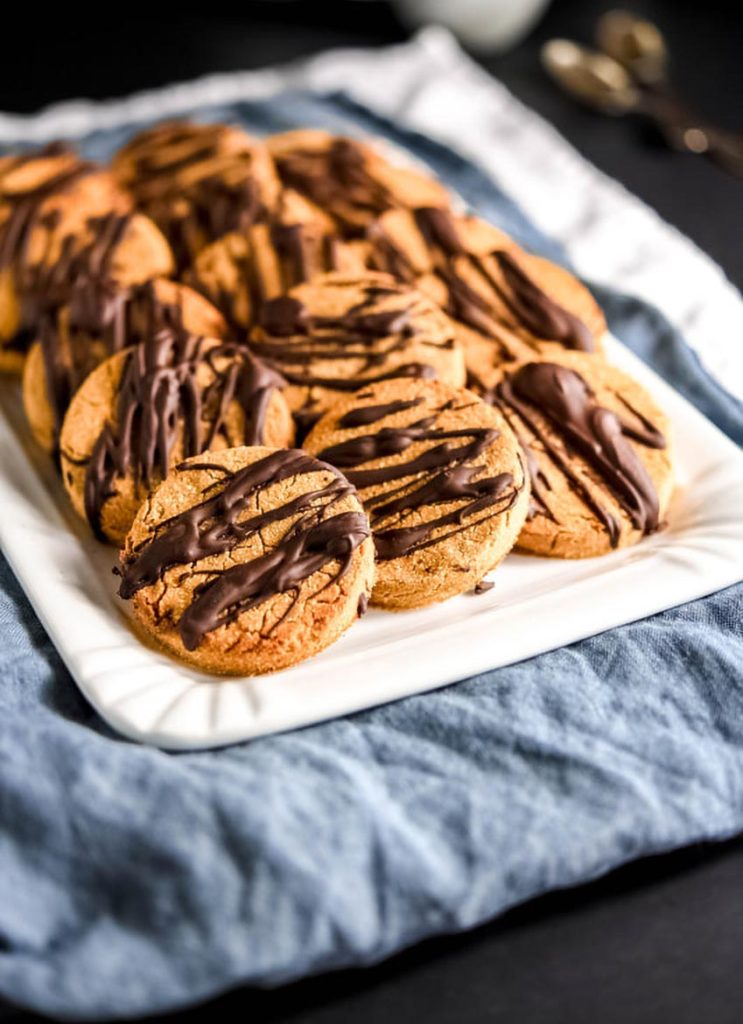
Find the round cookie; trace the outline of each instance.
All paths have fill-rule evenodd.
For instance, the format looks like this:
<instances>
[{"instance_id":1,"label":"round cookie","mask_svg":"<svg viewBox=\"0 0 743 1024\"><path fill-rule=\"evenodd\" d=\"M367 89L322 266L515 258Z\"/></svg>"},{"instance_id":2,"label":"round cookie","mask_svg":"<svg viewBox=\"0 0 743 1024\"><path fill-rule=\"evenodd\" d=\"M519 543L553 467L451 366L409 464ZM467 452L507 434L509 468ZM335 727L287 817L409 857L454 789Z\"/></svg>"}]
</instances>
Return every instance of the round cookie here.
<instances>
[{"instance_id":1,"label":"round cookie","mask_svg":"<svg viewBox=\"0 0 743 1024\"><path fill-rule=\"evenodd\" d=\"M30 326L24 305L29 266L38 261L39 239L52 233L61 238L67 235L78 236L87 218L101 216L109 212L124 213L131 208L131 200L118 186L110 172L83 160L63 144L55 143L34 152L0 158L0 370L14 372L21 369L28 339L22 330Z\"/></svg>"},{"instance_id":2,"label":"round cookie","mask_svg":"<svg viewBox=\"0 0 743 1024\"><path fill-rule=\"evenodd\" d=\"M140 132L119 150L112 162L112 168L120 181L134 196L137 206L160 226L174 250L180 271L190 266L196 254L211 241L263 218L276 204L281 188L273 163L264 144L233 125L166 122Z\"/></svg>"},{"instance_id":3,"label":"round cookie","mask_svg":"<svg viewBox=\"0 0 743 1024\"><path fill-rule=\"evenodd\" d=\"M60 440L60 458L63 481L77 513L87 520L97 537L121 544L144 497L182 460L205 451L245 445L291 446L294 438L293 421L280 390L282 382L276 373L237 345L166 329L139 345L111 356L89 375L73 397L63 423Z\"/></svg>"},{"instance_id":4,"label":"round cookie","mask_svg":"<svg viewBox=\"0 0 743 1024\"><path fill-rule=\"evenodd\" d=\"M60 427L71 398L84 379L107 357L125 348L144 341L166 327L179 327L191 334L223 339L227 330L223 317L205 298L185 285L163 278L129 288L123 288L110 281L93 281L83 277L72 288L68 303L41 320L38 339L31 345L23 370L22 393L25 413L35 439L49 453L56 451Z\"/></svg>"},{"instance_id":5,"label":"round cookie","mask_svg":"<svg viewBox=\"0 0 743 1024\"><path fill-rule=\"evenodd\" d=\"M429 381L394 380L368 387L344 398L315 426L304 444L308 451L341 470L357 490L371 521L377 556L377 576L372 602L393 610L421 607L473 589L510 551L524 523L529 503L529 483L517 440L502 415L469 391Z\"/></svg>"},{"instance_id":6,"label":"round cookie","mask_svg":"<svg viewBox=\"0 0 743 1024\"><path fill-rule=\"evenodd\" d=\"M270 136L266 141L283 184L303 194L333 217L340 231L348 237L358 236L383 211L397 207L446 206L450 203L449 193L441 183L419 171L393 165L374 147L364 142L334 135L319 129L301 129Z\"/></svg>"},{"instance_id":7,"label":"round cookie","mask_svg":"<svg viewBox=\"0 0 743 1024\"><path fill-rule=\"evenodd\" d=\"M55 316L58 309L67 303L76 284L91 288L97 280L124 288L173 271L172 254L166 241L154 223L142 215L109 213L100 217L89 218L77 226L77 233L63 234L57 221L42 221L31 230L26 247L25 265L15 274L23 336L23 352L36 336L42 320ZM73 226L68 223L63 230Z\"/></svg>"},{"instance_id":8,"label":"round cookie","mask_svg":"<svg viewBox=\"0 0 743 1024\"><path fill-rule=\"evenodd\" d=\"M604 316L590 292L569 272L548 260L526 253L504 233L476 217L459 216L445 209L428 208L411 211L398 209L384 214L368 229L369 265L417 286L437 302L453 319L474 384L479 381L486 388L496 376L492 371L502 363L564 348L599 352L606 329Z\"/></svg>"},{"instance_id":9,"label":"round cookie","mask_svg":"<svg viewBox=\"0 0 743 1024\"><path fill-rule=\"evenodd\" d=\"M344 241L338 235L331 220L296 193L286 191L282 196L280 211L267 222L251 225L242 232L233 232L212 243L198 254L189 281L224 313L234 333L241 335L255 323L263 303L286 293L294 286L330 271L361 273L365 267L365 254L358 242Z\"/></svg>"},{"instance_id":10,"label":"round cookie","mask_svg":"<svg viewBox=\"0 0 743 1024\"><path fill-rule=\"evenodd\" d=\"M249 338L252 349L279 369L289 383L284 395L301 424L311 424L341 397L365 384L396 377L438 379L458 387L465 383L464 356L455 341L450 319L423 294L384 275L367 272L363 274L327 274L292 289L287 296L264 303L260 323Z\"/></svg>"},{"instance_id":11,"label":"round cookie","mask_svg":"<svg viewBox=\"0 0 743 1024\"><path fill-rule=\"evenodd\" d=\"M170 653L212 673L251 674L277 671L314 655L335 641L365 610L373 584L374 553L369 524L354 491L342 475L303 452L262 447L239 447L182 462L143 504L128 535L121 556L121 596L132 601L134 613L143 630Z\"/></svg>"},{"instance_id":12,"label":"round cookie","mask_svg":"<svg viewBox=\"0 0 743 1024\"><path fill-rule=\"evenodd\" d=\"M532 485L532 503L529 516L518 540L518 548L531 553L563 558L580 558L604 554L613 549L633 544L663 526L673 487L673 466L669 438L670 422L637 382L603 360L581 353L561 353L541 362L526 362L502 368L500 381L493 389L489 397L509 421L524 449Z\"/></svg>"}]
</instances>

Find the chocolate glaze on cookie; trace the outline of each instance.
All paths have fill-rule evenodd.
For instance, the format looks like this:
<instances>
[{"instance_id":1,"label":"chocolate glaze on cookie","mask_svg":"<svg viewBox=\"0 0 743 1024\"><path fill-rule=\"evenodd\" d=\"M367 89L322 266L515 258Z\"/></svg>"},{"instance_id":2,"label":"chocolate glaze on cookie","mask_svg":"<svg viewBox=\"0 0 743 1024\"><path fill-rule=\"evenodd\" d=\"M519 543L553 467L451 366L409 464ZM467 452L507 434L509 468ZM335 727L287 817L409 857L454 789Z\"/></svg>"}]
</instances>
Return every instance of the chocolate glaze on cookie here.
<instances>
[{"instance_id":1,"label":"chocolate glaze on cookie","mask_svg":"<svg viewBox=\"0 0 743 1024\"><path fill-rule=\"evenodd\" d=\"M394 208L433 205L445 206L450 198L446 188L432 177L416 169L392 165L380 151L362 141L333 135L320 130L302 129L269 137L266 141L284 186L301 194L332 217L343 238L361 237L369 223L383 212Z\"/></svg>"},{"instance_id":2,"label":"chocolate glaze on cookie","mask_svg":"<svg viewBox=\"0 0 743 1024\"><path fill-rule=\"evenodd\" d=\"M85 484L85 508L88 520L97 535L101 535L100 518L103 505L111 495L115 478L132 475L146 486L167 476L176 442L181 431L184 455L190 457L206 451L223 428L225 412L232 402L237 402L244 412L244 443L251 446L262 443L266 412L272 393L284 383L276 372L238 346L227 343L217 344L182 332L166 330L144 344L134 347L128 355L119 385L115 424L108 423L95 444L86 469ZM204 362L213 372L213 380L203 389L197 381L197 369Z\"/></svg>"},{"instance_id":3,"label":"chocolate glaze on cookie","mask_svg":"<svg viewBox=\"0 0 743 1024\"><path fill-rule=\"evenodd\" d=\"M319 458L343 470L347 479L361 491L383 484L401 482L399 487L367 498L364 503L372 523L377 556L381 560L398 558L438 543L467 528L467 519L488 508L498 504L497 515L512 507L519 493L512 473L500 473L493 477L476 479L481 470L476 461L499 435L496 429L478 429L446 430L436 429L436 415L416 421L407 427L382 427L376 433L359 436L320 451ZM445 502L463 502L455 510L411 527L380 528L384 520ZM434 442L428 449L408 461L398 461L378 468L360 469L365 463L401 454L412 445L422 441ZM373 407L380 419L399 411L401 403L390 403L387 408ZM433 537L434 531L452 526L446 533ZM419 476L423 479L411 488L410 479ZM454 440L465 440L461 445L449 444ZM404 403L408 409L415 403Z\"/></svg>"},{"instance_id":4,"label":"chocolate glaze on cookie","mask_svg":"<svg viewBox=\"0 0 743 1024\"><path fill-rule=\"evenodd\" d=\"M127 288L121 287L104 275L95 277L86 272L78 274L68 293L63 325L59 314L51 311L40 317L38 336L43 358L47 398L53 414L56 437L72 396L85 378L103 359L130 346L146 342L166 331L197 330L189 322L188 313L184 324L183 298L184 286L153 281ZM160 296L163 287L173 291L173 301L167 301ZM219 316L215 311L210 323L210 336L214 336L214 318ZM208 305L200 296L193 296L200 304Z\"/></svg>"},{"instance_id":5,"label":"chocolate glaze on cookie","mask_svg":"<svg viewBox=\"0 0 743 1024\"><path fill-rule=\"evenodd\" d=\"M337 235L324 230L316 223L285 223L272 218L268 223L256 226L239 237L232 235L217 241L197 258L190 280L196 288L209 298L223 313L236 337L241 337L260 317L265 304L280 297L296 286L327 272L363 269L363 261L352 253L350 245L341 241ZM229 278L229 285L219 278L224 275Z\"/></svg>"},{"instance_id":6,"label":"chocolate glaze on cookie","mask_svg":"<svg viewBox=\"0 0 743 1024\"><path fill-rule=\"evenodd\" d=\"M88 286L93 290L99 281L112 281L110 270L115 252L131 222L131 215L112 213L99 217L89 218L86 224L86 237L81 238L70 233L62 238L59 254L55 259L51 255L59 218L54 212L43 218L39 225L45 235L40 257L34 264L21 272L20 281L24 297L25 320L34 324L43 315L58 308L69 300L75 286L79 297Z\"/></svg>"},{"instance_id":7,"label":"chocolate glaze on cookie","mask_svg":"<svg viewBox=\"0 0 743 1024\"><path fill-rule=\"evenodd\" d=\"M223 124L201 124L185 122L167 122L146 130L135 137L120 150L114 161L114 167L124 184L131 189L138 206L158 223L174 250L179 269L188 267L196 253L207 243L229 232L241 230L265 216L279 187L273 166L261 143L234 127Z\"/></svg>"},{"instance_id":8,"label":"chocolate glaze on cookie","mask_svg":"<svg viewBox=\"0 0 743 1024\"><path fill-rule=\"evenodd\" d=\"M222 479L208 490L201 502L159 525L149 542L123 560L119 595L128 600L139 590L156 582L174 565L191 565L211 556L226 554L272 523L295 520L275 547L246 562L218 570L206 570L204 582L196 588L193 600L183 613L177 627L186 650L194 651L207 633L236 620L239 615L278 595L293 592L293 602L281 618L285 618L298 599L300 584L332 562L339 563L323 589L340 580L348 570L354 553L370 533L368 521L362 513L347 511L325 517L329 508L354 490L339 472L322 488L312 489L279 506L258 513L245 515L249 500L264 487L322 469L314 459L297 450L276 451L234 473L219 465L195 462L177 467L180 473L208 468L221 472Z\"/></svg>"},{"instance_id":9,"label":"chocolate glaze on cookie","mask_svg":"<svg viewBox=\"0 0 743 1024\"><path fill-rule=\"evenodd\" d=\"M266 303L262 310L260 328L251 339L252 349L277 368L305 399L303 406L294 410L311 422L331 403L328 398L318 407L311 402L312 389L322 389L333 395L351 392L364 385L396 378L433 379L441 375L440 368L451 363L452 383L461 383L461 353L456 349L449 322L426 298L382 275L359 276L327 275L313 283L318 290L309 294L311 300L321 300L323 288L333 294L348 294L348 303L331 315L313 311L302 298L306 293L299 290Z\"/></svg>"},{"instance_id":10,"label":"chocolate glaze on cookie","mask_svg":"<svg viewBox=\"0 0 743 1024\"><path fill-rule=\"evenodd\" d=\"M370 520L377 559L377 579L372 597L376 604L397 609L420 607L470 590L506 556L521 530L528 507L529 483L518 444L501 413L488 406L470 392L435 382L396 380L363 388L356 395L343 397L316 425L304 444L316 457L337 467L356 488Z\"/></svg>"},{"instance_id":11,"label":"chocolate glaze on cookie","mask_svg":"<svg viewBox=\"0 0 743 1024\"><path fill-rule=\"evenodd\" d=\"M542 414L566 444L591 465L629 516L633 526L644 534L652 533L659 528L659 501L652 480L627 438L647 447L661 449L666 446L665 438L649 420L628 406L634 417L634 423L629 423L616 413L598 404L590 387L582 376L573 369L548 362L526 364L504 378L494 391L494 401L508 417L515 415L531 432L551 461L562 473L570 486L592 511L609 535L612 548L618 544L620 532L619 523L595 497L572 468L568 457L554 444L549 432L543 429L535 413ZM520 439L528 459L535 509L553 518L545 485L549 486L530 445Z\"/></svg>"},{"instance_id":12,"label":"chocolate glaze on cookie","mask_svg":"<svg viewBox=\"0 0 743 1024\"><path fill-rule=\"evenodd\" d=\"M347 231L352 232L358 228L356 218L348 216L347 207L365 210L370 216L396 205L388 188L370 174L363 149L353 140L339 137L332 140L324 153L300 149L274 157L280 176L285 184L308 197L320 207L333 213Z\"/></svg>"},{"instance_id":13,"label":"chocolate glaze on cookie","mask_svg":"<svg viewBox=\"0 0 743 1024\"><path fill-rule=\"evenodd\" d=\"M371 265L410 283L421 283L428 276L443 290L443 307L452 318L492 343L500 360L514 359L521 353L514 346L514 337L522 345L535 349L545 342L554 342L568 349L594 351L595 340L591 330L583 321L546 293L515 254L517 246L504 236L500 248L495 240L499 233L494 232L494 245L481 252L482 242L474 246L467 243L458 220L448 209L422 208L410 213L411 252L400 239L394 239L385 227L385 217L370 227ZM422 247L427 254L425 268L416 263L414 255Z\"/></svg>"},{"instance_id":14,"label":"chocolate glaze on cookie","mask_svg":"<svg viewBox=\"0 0 743 1024\"><path fill-rule=\"evenodd\" d=\"M78 158L64 143L54 142L39 150L13 157L0 166L0 211L4 205L10 206L10 212L0 225L0 269L21 261L28 237L38 217L43 202L51 196L64 191L85 176L99 169L93 164ZM27 189L12 191L3 187L6 180L23 168L38 160L42 161L60 157L61 168Z\"/></svg>"}]
</instances>

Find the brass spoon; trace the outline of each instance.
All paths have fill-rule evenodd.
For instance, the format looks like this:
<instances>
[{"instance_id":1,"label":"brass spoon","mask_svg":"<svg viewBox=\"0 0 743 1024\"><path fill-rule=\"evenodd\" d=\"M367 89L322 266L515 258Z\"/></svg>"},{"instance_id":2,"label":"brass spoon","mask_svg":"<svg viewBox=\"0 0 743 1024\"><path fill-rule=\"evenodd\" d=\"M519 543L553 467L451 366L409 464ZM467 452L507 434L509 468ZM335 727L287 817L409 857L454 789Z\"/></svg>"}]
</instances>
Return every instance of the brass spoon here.
<instances>
[{"instance_id":1,"label":"brass spoon","mask_svg":"<svg viewBox=\"0 0 743 1024\"><path fill-rule=\"evenodd\" d=\"M623 66L612 57L588 49L566 39L554 39L544 44L541 51L541 58L544 67L554 80L568 93L586 105L607 114L623 114L637 110L641 100L640 92Z\"/></svg>"},{"instance_id":2,"label":"brass spoon","mask_svg":"<svg viewBox=\"0 0 743 1024\"><path fill-rule=\"evenodd\" d=\"M731 172L743 178L743 139L733 133L723 132L704 123L689 111L670 91L642 86L624 65L608 54L592 50L565 39L553 39L542 46L541 57L544 68L563 90L584 104L604 114L618 115L634 113L646 116L656 124L669 145L675 149L697 154L708 153ZM655 75L661 62L656 50L656 66ZM646 60L645 67L649 70L652 62Z\"/></svg>"},{"instance_id":3,"label":"brass spoon","mask_svg":"<svg viewBox=\"0 0 743 1024\"><path fill-rule=\"evenodd\" d=\"M596 39L600 49L625 67L635 81L645 88L653 98L657 116L665 120L667 138L678 148L707 154L727 170L739 176L743 176L743 136L739 133L723 130L699 118L677 96L669 78L668 65L668 49L661 31L652 23L623 10L613 10L602 16L597 23Z\"/></svg>"},{"instance_id":4,"label":"brass spoon","mask_svg":"<svg viewBox=\"0 0 743 1024\"><path fill-rule=\"evenodd\" d=\"M654 24L623 10L613 10L599 18L596 31L596 39L599 49L623 65L637 82L647 86L655 86L668 83L668 54L664 37Z\"/></svg>"}]
</instances>

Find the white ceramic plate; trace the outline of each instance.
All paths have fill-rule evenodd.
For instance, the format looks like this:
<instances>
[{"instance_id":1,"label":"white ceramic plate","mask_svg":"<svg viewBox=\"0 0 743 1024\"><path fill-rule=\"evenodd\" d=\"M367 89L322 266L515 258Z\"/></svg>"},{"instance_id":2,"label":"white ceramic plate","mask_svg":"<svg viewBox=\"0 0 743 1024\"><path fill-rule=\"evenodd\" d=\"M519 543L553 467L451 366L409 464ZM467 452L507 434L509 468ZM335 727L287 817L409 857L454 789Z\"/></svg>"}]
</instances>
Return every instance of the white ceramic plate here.
<instances>
[{"instance_id":1,"label":"white ceramic plate","mask_svg":"<svg viewBox=\"0 0 743 1024\"><path fill-rule=\"evenodd\" d=\"M681 397L619 343L608 338L607 355L645 384L672 417L678 463L678 486L669 516L669 528L635 547L597 559L569 562L513 555L493 574L495 588L479 596L465 595L429 609L398 614L371 611L328 651L298 666L271 676L223 680L197 672L142 644L127 620L127 605L115 596L115 552L92 540L68 508L60 483L45 457L34 448L23 419L16 382L5 380L0 387L0 544L35 609L83 694L112 727L132 739L170 749L209 748L305 725L431 689L538 654L716 591L743 578L743 453Z\"/></svg>"}]
</instances>

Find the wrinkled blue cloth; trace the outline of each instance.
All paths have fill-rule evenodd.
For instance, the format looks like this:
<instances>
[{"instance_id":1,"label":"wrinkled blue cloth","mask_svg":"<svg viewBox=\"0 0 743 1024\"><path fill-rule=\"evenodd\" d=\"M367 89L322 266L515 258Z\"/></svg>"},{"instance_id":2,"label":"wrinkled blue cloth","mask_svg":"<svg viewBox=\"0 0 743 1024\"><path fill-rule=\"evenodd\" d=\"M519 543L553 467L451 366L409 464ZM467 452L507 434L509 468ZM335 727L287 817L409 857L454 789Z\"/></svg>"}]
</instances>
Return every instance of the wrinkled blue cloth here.
<instances>
[{"instance_id":1,"label":"wrinkled blue cloth","mask_svg":"<svg viewBox=\"0 0 743 1024\"><path fill-rule=\"evenodd\" d=\"M743 829L743 585L505 669L347 718L215 752L174 755L134 745L114 736L82 699L4 561L0 574L0 993L20 1004L54 1015L103 1019L178 1008L243 982L269 986L331 968L370 963L433 934L468 928L550 888L584 882L628 860L702 839L723 838ZM439 146L383 122L344 99L294 95L207 112L265 132L304 123L339 129L370 128L414 150L481 212L538 252L562 255L478 169ZM614 331L739 443L743 441L743 409L708 377L682 340L658 313L639 301L602 290L600 296ZM86 153L105 158L131 129L97 134L86 141Z\"/></svg>"}]
</instances>

